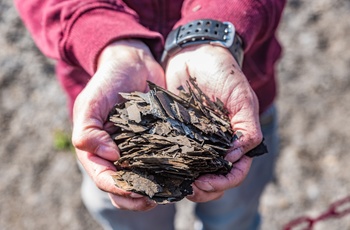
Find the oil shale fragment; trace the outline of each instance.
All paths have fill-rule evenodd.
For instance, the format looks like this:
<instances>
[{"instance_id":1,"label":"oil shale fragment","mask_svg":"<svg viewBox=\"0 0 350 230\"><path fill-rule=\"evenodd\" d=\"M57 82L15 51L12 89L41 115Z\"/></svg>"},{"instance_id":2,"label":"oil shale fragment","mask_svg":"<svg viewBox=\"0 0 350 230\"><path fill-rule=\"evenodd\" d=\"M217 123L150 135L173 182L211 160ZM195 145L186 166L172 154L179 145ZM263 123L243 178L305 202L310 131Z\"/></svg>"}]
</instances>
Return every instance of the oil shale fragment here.
<instances>
[{"instance_id":1,"label":"oil shale fragment","mask_svg":"<svg viewBox=\"0 0 350 230\"><path fill-rule=\"evenodd\" d=\"M111 136L121 151L121 158L115 162L117 171L113 178L117 187L147 196L160 204L178 201L193 193L191 185L195 179L204 174L226 174L232 169L232 163L225 160L224 157L232 142L237 137L231 128L227 112L220 100L212 101L204 94L192 77L187 84L188 91L181 89L181 94L178 96L148 81L150 91L146 93L137 92L120 94L125 99L125 103L117 104L112 110L108 119L121 129ZM265 145L261 143L258 147L247 153L251 157L267 152Z\"/></svg>"}]
</instances>

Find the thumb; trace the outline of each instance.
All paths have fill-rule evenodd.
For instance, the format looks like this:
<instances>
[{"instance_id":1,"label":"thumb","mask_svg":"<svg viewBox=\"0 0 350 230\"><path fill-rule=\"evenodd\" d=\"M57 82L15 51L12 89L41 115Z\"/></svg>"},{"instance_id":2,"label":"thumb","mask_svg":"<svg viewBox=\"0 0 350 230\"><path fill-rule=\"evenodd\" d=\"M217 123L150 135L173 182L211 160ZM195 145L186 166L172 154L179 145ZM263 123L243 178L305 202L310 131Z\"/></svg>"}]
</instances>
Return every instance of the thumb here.
<instances>
[{"instance_id":1,"label":"thumb","mask_svg":"<svg viewBox=\"0 0 350 230\"><path fill-rule=\"evenodd\" d=\"M92 108L96 107L90 104L82 94L77 97L74 107L73 120L73 125L72 142L75 148L83 151L95 154L102 158L110 161L114 161L119 159L119 151L117 146L104 128L104 123L103 116L97 115L100 113Z\"/></svg>"},{"instance_id":2,"label":"thumb","mask_svg":"<svg viewBox=\"0 0 350 230\"><path fill-rule=\"evenodd\" d=\"M111 138L107 132L97 127L85 127L81 128L81 127L74 126L73 130L72 141L74 147L80 150L95 154L104 159L111 161L116 161L119 157L119 151L116 145Z\"/></svg>"}]
</instances>

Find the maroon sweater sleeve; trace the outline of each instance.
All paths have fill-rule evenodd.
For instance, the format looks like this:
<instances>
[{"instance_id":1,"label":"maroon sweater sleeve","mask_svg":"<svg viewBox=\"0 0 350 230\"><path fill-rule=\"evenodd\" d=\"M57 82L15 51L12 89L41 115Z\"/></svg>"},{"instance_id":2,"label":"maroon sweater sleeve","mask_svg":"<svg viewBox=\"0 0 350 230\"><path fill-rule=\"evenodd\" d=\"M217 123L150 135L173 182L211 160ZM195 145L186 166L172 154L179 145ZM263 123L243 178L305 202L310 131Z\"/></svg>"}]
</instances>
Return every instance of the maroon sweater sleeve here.
<instances>
[{"instance_id":1,"label":"maroon sweater sleeve","mask_svg":"<svg viewBox=\"0 0 350 230\"><path fill-rule=\"evenodd\" d=\"M182 25L192 20L209 18L212 19L216 19L222 21L230 21L235 25L237 33L242 37L245 51L248 51L255 43L263 42L265 38L271 37L271 34L274 34L276 28L280 20L281 14L285 4L286 0L217 0L213 1L201 0L185 0L182 9L182 18L176 23L175 27Z\"/></svg>"},{"instance_id":2,"label":"maroon sweater sleeve","mask_svg":"<svg viewBox=\"0 0 350 230\"><path fill-rule=\"evenodd\" d=\"M99 53L106 45L115 40L125 38L139 38L144 40L150 47L153 50L161 49L162 37L159 33L151 31L138 23L139 18L136 13L120 0L111 1L85 0L69 0L65 1L55 0L33 0L29 1L15 0L16 7L21 17L32 36L39 49L47 56L58 60L62 60L72 65L80 66L91 75L95 72L97 59Z\"/></svg>"}]
</instances>

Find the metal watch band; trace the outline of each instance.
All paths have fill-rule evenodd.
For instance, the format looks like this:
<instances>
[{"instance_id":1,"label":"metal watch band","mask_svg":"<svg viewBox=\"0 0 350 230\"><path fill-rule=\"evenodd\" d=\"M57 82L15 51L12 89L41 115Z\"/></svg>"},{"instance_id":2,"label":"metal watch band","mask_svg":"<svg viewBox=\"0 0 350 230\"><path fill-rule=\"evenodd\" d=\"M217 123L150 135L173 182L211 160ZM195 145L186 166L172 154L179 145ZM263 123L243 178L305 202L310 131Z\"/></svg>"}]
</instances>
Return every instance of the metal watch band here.
<instances>
[{"instance_id":1,"label":"metal watch band","mask_svg":"<svg viewBox=\"0 0 350 230\"><path fill-rule=\"evenodd\" d=\"M161 62L163 66L167 64L168 58L172 56L178 52L183 48L189 46L200 44L209 44L221 46L229 49L233 56L236 60L240 66L242 66L243 58L242 40L239 37L235 32L235 28L233 24L229 22L222 22L215 20L207 19L198 20L192 21L171 31L166 39L164 51L161 58Z\"/></svg>"}]
</instances>

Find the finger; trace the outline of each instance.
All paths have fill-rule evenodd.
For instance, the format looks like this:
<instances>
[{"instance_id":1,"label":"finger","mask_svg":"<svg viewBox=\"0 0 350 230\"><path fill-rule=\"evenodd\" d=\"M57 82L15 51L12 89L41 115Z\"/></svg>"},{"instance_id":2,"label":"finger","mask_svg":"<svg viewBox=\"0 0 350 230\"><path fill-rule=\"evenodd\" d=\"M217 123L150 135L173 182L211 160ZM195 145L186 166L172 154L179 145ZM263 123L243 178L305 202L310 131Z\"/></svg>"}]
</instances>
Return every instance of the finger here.
<instances>
[{"instance_id":1,"label":"finger","mask_svg":"<svg viewBox=\"0 0 350 230\"><path fill-rule=\"evenodd\" d=\"M227 158L230 162L234 162L238 159L239 159L241 155L246 153L250 150L257 146L262 142L263 138L263 137L260 126L258 121L251 121L250 124L248 120L244 123L246 124L240 123L232 125L236 135L237 139L235 139L232 145L231 150L228 155ZM256 123L254 124L252 126L252 123Z\"/></svg>"},{"instance_id":2,"label":"finger","mask_svg":"<svg viewBox=\"0 0 350 230\"><path fill-rule=\"evenodd\" d=\"M115 186L112 176L116 172L114 165L110 162L103 159L93 154L85 152L78 150L78 158L87 172L95 183L97 187L103 191L108 192L112 203L116 207L121 209L137 211L143 211L148 210L153 208L156 204L148 198L141 195L120 189Z\"/></svg>"},{"instance_id":3,"label":"finger","mask_svg":"<svg viewBox=\"0 0 350 230\"><path fill-rule=\"evenodd\" d=\"M240 160L243 155L245 154L242 148L238 147L234 147L236 148L231 148L227 154L226 153L225 160L226 160L232 163L235 163Z\"/></svg>"},{"instance_id":4,"label":"finger","mask_svg":"<svg viewBox=\"0 0 350 230\"><path fill-rule=\"evenodd\" d=\"M194 183L199 189L204 191L211 192L216 191L216 192L220 191L224 191L231 188L239 186L243 181L246 177L249 171L252 161L252 159L246 156L244 156L236 162L233 166L230 172L226 175L218 175L210 174L204 175L198 178Z\"/></svg>"},{"instance_id":5,"label":"finger","mask_svg":"<svg viewBox=\"0 0 350 230\"><path fill-rule=\"evenodd\" d=\"M224 191L210 192L204 191L198 187L194 184L192 185L193 191L193 195L187 196L187 199L193 202L206 202L214 200L216 200L222 197L224 193Z\"/></svg>"},{"instance_id":6,"label":"finger","mask_svg":"<svg viewBox=\"0 0 350 230\"><path fill-rule=\"evenodd\" d=\"M109 193L110 199L114 206L121 209L139 211L145 211L153 208L157 205L148 198L139 194L138 194L120 189L115 186L112 176L116 170L114 166L111 162L105 160L96 155L86 152L79 150L78 149L77 154L79 160L98 188L105 192Z\"/></svg>"},{"instance_id":7,"label":"finger","mask_svg":"<svg viewBox=\"0 0 350 230\"><path fill-rule=\"evenodd\" d=\"M118 208L126 210L141 211L145 211L153 208L157 205L148 198L141 195L120 189L115 186L112 176L116 172L114 165L110 162L103 159L93 154L89 153L84 153L83 151L79 151L79 159L82 163L83 166L91 177L95 183L97 187L103 191L108 192L111 200L114 206Z\"/></svg>"},{"instance_id":8,"label":"finger","mask_svg":"<svg viewBox=\"0 0 350 230\"><path fill-rule=\"evenodd\" d=\"M146 211L152 209L158 205L153 201L147 197L135 198L133 198L129 196L122 196L113 194L109 194L110 199L113 205L118 208L122 210L139 211Z\"/></svg>"},{"instance_id":9,"label":"finger","mask_svg":"<svg viewBox=\"0 0 350 230\"><path fill-rule=\"evenodd\" d=\"M78 159L88 174L92 179L97 187L103 191L107 192L122 195L124 196L132 194L130 192L117 188L112 177L116 173L116 169L112 162L106 160L94 154L80 150L76 150Z\"/></svg>"},{"instance_id":10,"label":"finger","mask_svg":"<svg viewBox=\"0 0 350 230\"><path fill-rule=\"evenodd\" d=\"M232 98L236 96L231 96L228 101L228 108L231 116L231 120L230 120L232 128L235 132L238 138L234 141L233 145L233 149L237 149L239 148L245 153L252 149L262 142L263 137L260 125L259 114L258 101L254 92L249 88L250 93L241 93L246 95L245 99L236 98Z\"/></svg>"},{"instance_id":11,"label":"finger","mask_svg":"<svg viewBox=\"0 0 350 230\"><path fill-rule=\"evenodd\" d=\"M111 161L115 161L120 158L119 151L116 145L113 141L110 136L106 131L102 130L95 126L89 126L81 128L79 127L73 128L72 142L75 148L87 152L93 153L104 159Z\"/></svg>"},{"instance_id":12,"label":"finger","mask_svg":"<svg viewBox=\"0 0 350 230\"><path fill-rule=\"evenodd\" d=\"M106 125L104 123L104 119L101 114L98 108L99 106L97 102L88 102L83 91L78 97L76 101L74 106L73 129L72 138L72 142L75 148L81 150L88 152L93 153L103 158L112 161L116 161L119 157L119 151L116 145L109 135L104 129Z\"/></svg>"},{"instance_id":13,"label":"finger","mask_svg":"<svg viewBox=\"0 0 350 230\"><path fill-rule=\"evenodd\" d=\"M234 164L230 172L225 176L228 180L228 184L225 184L224 181L220 181L220 180L212 182L213 186L218 190L223 189L225 190L231 188L239 186L244 180L247 176L251 166L252 162L252 158L246 156L242 156L242 158Z\"/></svg>"},{"instance_id":14,"label":"finger","mask_svg":"<svg viewBox=\"0 0 350 230\"><path fill-rule=\"evenodd\" d=\"M103 129L104 130L109 134L113 134L118 132L119 130L120 132L120 128L114 125L115 124L109 121L108 121L104 124Z\"/></svg>"}]
</instances>

